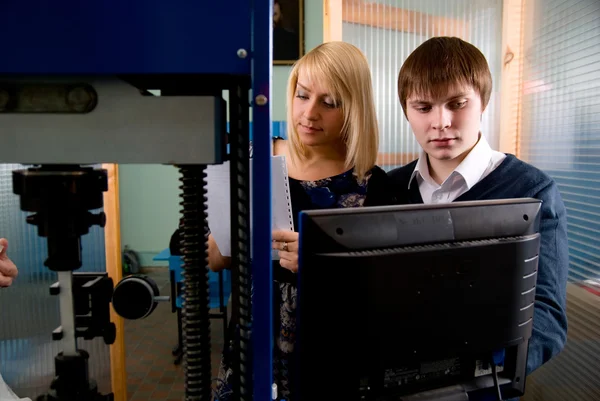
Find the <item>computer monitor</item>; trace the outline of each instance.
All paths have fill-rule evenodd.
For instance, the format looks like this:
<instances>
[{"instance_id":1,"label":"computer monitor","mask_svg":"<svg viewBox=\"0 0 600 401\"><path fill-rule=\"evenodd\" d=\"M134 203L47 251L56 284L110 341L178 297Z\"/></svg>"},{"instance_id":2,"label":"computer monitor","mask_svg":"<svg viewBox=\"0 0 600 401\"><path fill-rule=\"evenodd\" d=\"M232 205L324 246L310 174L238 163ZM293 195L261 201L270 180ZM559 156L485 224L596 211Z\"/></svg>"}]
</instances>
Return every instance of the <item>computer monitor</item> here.
<instances>
[{"instance_id":1,"label":"computer monitor","mask_svg":"<svg viewBox=\"0 0 600 401\"><path fill-rule=\"evenodd\" d=\"M489 201L457 202L449 204L395 206L305 211L300 214L297 338L297 358L294 365L299 400L474 400L496 395L500 387L504 399L521 396L524 392L528 341L531 337L540 240L539 229L541 201L534 199L510 199Z\"/></svg>"}]
</instances>

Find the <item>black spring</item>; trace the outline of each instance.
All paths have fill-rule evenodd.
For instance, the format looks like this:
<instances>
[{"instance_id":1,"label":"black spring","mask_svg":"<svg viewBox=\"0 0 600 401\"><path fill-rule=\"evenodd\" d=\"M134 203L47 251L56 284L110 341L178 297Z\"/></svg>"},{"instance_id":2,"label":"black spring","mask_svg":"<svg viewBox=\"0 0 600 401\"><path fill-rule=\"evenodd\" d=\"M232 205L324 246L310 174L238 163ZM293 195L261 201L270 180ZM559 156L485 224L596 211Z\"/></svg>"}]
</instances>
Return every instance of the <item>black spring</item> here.
<instances>
[{"instance_id":1,"label":"black spring","mask_svg":"<svg viewBox=\"0 0 600 401\"><path fill-rule=\"evenodd\" d=\"M233 224L232 239L232 266L235 270L235 281L237 290L234 294L236 298L233 302L238 332L235 338L235 348L238 352L236 363L239 368L239 372L234 383L234 394L239 394L239 401L253 401L253 372L251 338L252 332L252 276L250 254L250 182L249 169L250 157L248 101L248 92L249 88L245 85L240 85L230 91L230 110L231 128L229 137L231 154L230 171L232 183L231 192L231 215L237 218L231 220Z\"/></svg>"},{"instance_id":2,"label":"black spring","mask_svg":"<svg viewBox=\"0 0 600 401\"><path fill-rule=\"evenodd\" d=\"M206 166L184 166L179 168L181 175L180 180L182 184L180 187L182 200L181 204L183 217L181 245L184 263L183 274L183 312L182 316L184 345L185 401L211 400L211 334L209 310L208 257L208 230L205 180Z\"/></svg>"},{"instance_id":3,"label":"black spring","mask_svg":"<svg viewBox=\"0 0 600 401\"><path fill-rule=\"evenodd\" d=\"M252 308L251 291L252 285L250 251L249 246L250 242L249 233L250 229L249 224L249 202L248 171L243 168L243 163L239 163L238 168L238 192L239 196L237 200L237 231L238 253L237 260L239 283L239 325L240 333L239 337L240 389L240 401L248 401L252 400L253 383L252 366L252 349L251 345L252 323Z\"/></svg>"}]
</instances>

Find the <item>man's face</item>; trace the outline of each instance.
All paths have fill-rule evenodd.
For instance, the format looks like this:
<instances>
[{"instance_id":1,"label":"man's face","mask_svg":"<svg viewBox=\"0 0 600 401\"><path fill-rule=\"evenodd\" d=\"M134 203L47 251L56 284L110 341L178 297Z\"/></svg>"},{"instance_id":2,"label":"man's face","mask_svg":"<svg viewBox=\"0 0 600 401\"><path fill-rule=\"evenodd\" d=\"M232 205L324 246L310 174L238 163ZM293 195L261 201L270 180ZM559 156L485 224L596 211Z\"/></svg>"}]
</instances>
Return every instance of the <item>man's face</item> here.
<instances>
[{"instance_id":1,"label":"man's face","mask_svg":"<svg viewBox=\"0 0 600 401\"><path fill-rule=\"evenodd\" d=\"M273 27L275 27L278 25L279 21L281 18L281 12L279 3L274 3L273 10Z\"/></svg>"},{"instance_id":2,"label":"man's face","mask_svg":"<svg viewBox=\"0 0 600 401\"><path fill-rule=\"evenodd\" d=\"M479 137L482 110L481 97L471 86L449 89L446 96L436 99L427 98L414 94L407 99L407 117L412 130L418 142L430 158L436 159L442 162L450 161L454 164L458 165L476 144Z\"/></svg>"}]
</instances>

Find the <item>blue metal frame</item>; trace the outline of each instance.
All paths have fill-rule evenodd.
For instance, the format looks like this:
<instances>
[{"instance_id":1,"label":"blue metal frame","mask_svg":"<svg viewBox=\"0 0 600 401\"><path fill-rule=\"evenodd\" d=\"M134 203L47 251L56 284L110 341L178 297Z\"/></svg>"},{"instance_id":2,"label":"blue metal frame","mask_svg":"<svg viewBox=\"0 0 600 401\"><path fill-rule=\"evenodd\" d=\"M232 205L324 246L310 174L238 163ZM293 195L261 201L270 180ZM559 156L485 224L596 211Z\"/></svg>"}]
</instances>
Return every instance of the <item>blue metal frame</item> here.
<instances>
[{"instance_id":1,"label":"blue metal frame","mask_svg":"<svg viewBox=\"0 0 600 401\"><path fill-rule=\"evenodd\" d=\"M271 180L267 178L271 176L271 147L272 135L271 131L272 97L272 21L273 9L272 0L254 0L252 18L252 83L253 155L253 174L251 178L253 187L252 206L253 226L251 230L253 241L252 245L253 297L253 334L254 400L266 401L271 399L271 388L273 381L272 366L273 344L273 325L272 318L273 286L271 250ZM267 103L259 106L256 101L259 95L266 96Z\"/></svg>"},{"instance_id":2,"label":"blue metal frame","mask_svg":"<svg viewBox=\"0 0 600 401\"><path fill-rule=\"evenodd\" d=\"M214 74L252 77L253 163L252 227L253 315L252 335L254 379L254 400L271 400L273 339L272 308L271 231L271 175L272 101L272 0L200 1L173 0L166 2L139 0L106 0L98 1L64 0L58 3L50 0L2 0L0 4L0 35L3 39L0 74L43 75L192 74ZM266 98L266 104L257 104L255 98L260 95Z\"/></svg>"},{"instance_id":3,"label":"blue metal frame","mask_svg":"<svg viewBox=\"0 0 600 401\"><path fill-rule=\"evenodd\" d=\"M224 1L194 1L180 0L160 1L136 0L62 0L58 2L50 0L1 0L0 4L2 51L1 73L36 74L224 74L250 75L250 57L240 58L237 53L239 49L250 50L251 43L250 0Z\"/></svg>"}]
</instances>

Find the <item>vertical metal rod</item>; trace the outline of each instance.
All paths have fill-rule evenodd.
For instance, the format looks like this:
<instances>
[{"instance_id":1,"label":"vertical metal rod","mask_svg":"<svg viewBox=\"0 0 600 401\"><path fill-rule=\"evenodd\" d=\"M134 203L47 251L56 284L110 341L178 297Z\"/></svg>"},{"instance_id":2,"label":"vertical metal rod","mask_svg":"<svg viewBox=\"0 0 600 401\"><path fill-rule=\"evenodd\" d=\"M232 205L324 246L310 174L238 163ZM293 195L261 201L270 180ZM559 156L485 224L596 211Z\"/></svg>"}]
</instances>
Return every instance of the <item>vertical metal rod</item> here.
<instances>
[{"instance_id":1,"label":"vertical metal rod","mask_svg":"<svg viewBox=\"0 0 600 401\"><path fill-rule=\"evenodd\" d=\"M239 331L234 337L235 349L239 354L234 363L234 370L237 374L234 386L234 394L244 401L252 400L253 394L253 373L251 337L253 328L252 303L252 274L250 256L250 196L249 116L248 99L250 86L249 82L236 85L230 90L230 111L231 125L230 129L231 163L230 167L231 181L231 204L232 226L232 263L237 291L234 295L233 311L236 318L235 323Z\"/></svg>"},{"instance_id":2,"label":"vertical metal rod","mask_svg":"<svg viewBox=\"0 0 600 401\"><path fill-rule=\"evenodd\" d=\"M77 345L75 333L75 315L73 293L73 277L71 271L59 271L58 274L59 290L59 303L62 332L62 340L61 338L62 351L65 356L77 356Z\"/></svg>"},{"instance_id":3,"label":"vertical metal rod","mask_svg":"<svg viewBox=\"0 0 600 401\"><path fill-rule=\"evenodd\" d=\"M208 246L207 242L208 232L206 210L205 166L201 165L180 166L181 179L183 224L182 229L182 250L184 263L183 302L183 322L185 385L185 401L211 400L211 337L209 303L208 264Z\"/></svg>"},{"instance_id":4,"label":"vertical metal rod","mask_svg":"<svg viewBox=\"0 0 600 401\"><path fill-rule=\"evenodd\" d=\"M252 246L253 296L252 300L253 330L252 336L254 383L254 396L256 400L268 400L271 396L273 380L273 318L273 281L271 247L271 178L272 108L273 101L271 88L272 72L272 62L273 34L272 30L273 0L254 0L252 14L252 55L253 59L252 78L252 93L253 149L254 153L252 163Z\"/></svg>"}]
</instances>

